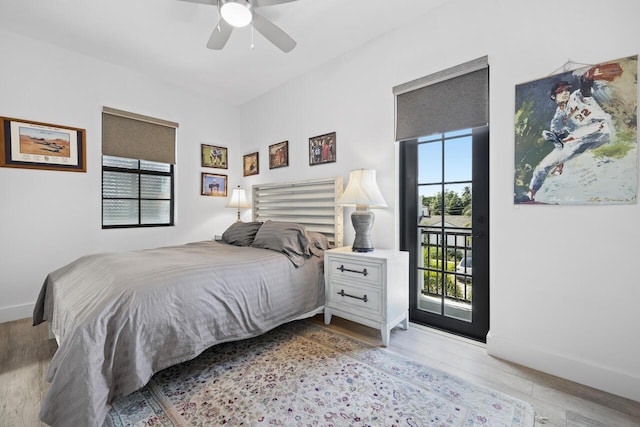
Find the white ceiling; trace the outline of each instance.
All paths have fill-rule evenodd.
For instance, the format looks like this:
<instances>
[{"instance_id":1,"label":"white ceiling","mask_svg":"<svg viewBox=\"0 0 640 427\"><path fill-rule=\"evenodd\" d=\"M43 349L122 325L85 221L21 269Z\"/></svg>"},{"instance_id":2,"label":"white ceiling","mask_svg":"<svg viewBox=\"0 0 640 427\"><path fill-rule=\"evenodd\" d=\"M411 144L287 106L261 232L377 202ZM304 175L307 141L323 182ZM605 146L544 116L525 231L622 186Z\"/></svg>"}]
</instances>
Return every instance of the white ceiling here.
<instances>
[{"instance_id":1,"label":"white ceiling","mask_svg":"<svg viewBox=\"0 0 640 427\"><path fill-rule=\"evenodd\" d=\"M206 43L217 21L217 11L214 6L171 0L0 0L0 28L63 47L76 52L145 73L152 74L166 81L240 105L318 66L425 14L449 0L300 0L279 5L260 8L258 12L270 19L297 41L297 47L290 53L284 54L258 33L254 31L254 50L250 49L252 28L235 29L224 49L220 51L206 49Z\"/></svg>"}]
</instances>

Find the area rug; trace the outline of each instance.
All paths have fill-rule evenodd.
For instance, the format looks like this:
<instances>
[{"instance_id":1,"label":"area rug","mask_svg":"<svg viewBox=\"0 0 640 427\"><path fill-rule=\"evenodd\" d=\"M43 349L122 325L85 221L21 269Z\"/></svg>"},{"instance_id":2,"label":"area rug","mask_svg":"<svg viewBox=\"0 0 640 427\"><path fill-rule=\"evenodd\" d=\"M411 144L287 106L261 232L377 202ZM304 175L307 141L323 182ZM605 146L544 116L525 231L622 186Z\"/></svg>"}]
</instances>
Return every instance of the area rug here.
<instances>
[{"instance_id":1,"label":"area rug","mask_svg":"<svg viewBox=\"0 0 640 427\"><path fill-rule=\"evenodd\" d=\"M440 371L421 365L383 348L372 347L360 341L307 321L296 321L280 327L256 338L214 346L193 360L167 369L156 374L145 387L115 402L105 422L106 426L296 426L534 426L534 410L530 404L493 390L475 385Z\"/></svg>"}]
</instances>

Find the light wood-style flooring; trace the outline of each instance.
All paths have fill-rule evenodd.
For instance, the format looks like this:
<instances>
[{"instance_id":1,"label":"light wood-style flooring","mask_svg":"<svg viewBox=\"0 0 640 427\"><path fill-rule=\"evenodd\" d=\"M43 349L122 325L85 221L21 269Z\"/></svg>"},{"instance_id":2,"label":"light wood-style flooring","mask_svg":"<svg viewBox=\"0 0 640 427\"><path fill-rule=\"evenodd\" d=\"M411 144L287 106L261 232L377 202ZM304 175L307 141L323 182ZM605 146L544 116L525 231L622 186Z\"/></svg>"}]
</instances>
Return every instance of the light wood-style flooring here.
<instances>
[{"instance_id":1,"label":"light wood-style flooring","mask_svg":"<svg viewBox=\"0 0 640 427\"><path fill-rule=\"evenodd\" d=\"M488 355L483 344L412 324L408 330L392 329L389 350L475 383L490 387L529 402L534 406L538 420L535 426L590 427L615 427L640 426L640 403L626 399L494 358ZM56 344L48 339L47 324L32 327L30 318L0 324L0 427L20 427L43 426L38 419L40 403L47 389L46 372L50 361L56 349ZM328 328L376 345L381 345L379 331L334 316ZM318 324L324 325L320 314L311 320Z\"/></svg>"}]
</instances>

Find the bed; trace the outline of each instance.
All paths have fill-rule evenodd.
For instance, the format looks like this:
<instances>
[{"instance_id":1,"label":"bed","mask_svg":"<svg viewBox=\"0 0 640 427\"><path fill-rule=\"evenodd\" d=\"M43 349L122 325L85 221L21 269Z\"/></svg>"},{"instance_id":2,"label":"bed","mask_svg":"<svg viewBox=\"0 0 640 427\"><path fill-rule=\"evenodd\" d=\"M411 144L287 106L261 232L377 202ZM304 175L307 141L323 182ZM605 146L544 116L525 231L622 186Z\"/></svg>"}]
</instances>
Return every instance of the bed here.
<instances>
[{"instance_id":1,"label":"bed","mask_svg":"<svg viewBox=\"0 0 640 427\"><path fill-rule=\"evenodd\" d=\"M312 316L322 311L324 300L323 269L323 249L342 244L342 213L335 203L342 190L341 177L301 182L257 185L253 187L253 222L231 224L219 241L204 241L169 247L124 252L87 255L49 274L43 284L34 311L34 326L47 320L59 346L50 364L47 378L51 385L42 403L40 417L45 423L56 426L101 426L112 402L118 397L132 392L145 385L155 372L193 358L215 344L257 336L290 321Z\"/></svg>"}]
</instances>

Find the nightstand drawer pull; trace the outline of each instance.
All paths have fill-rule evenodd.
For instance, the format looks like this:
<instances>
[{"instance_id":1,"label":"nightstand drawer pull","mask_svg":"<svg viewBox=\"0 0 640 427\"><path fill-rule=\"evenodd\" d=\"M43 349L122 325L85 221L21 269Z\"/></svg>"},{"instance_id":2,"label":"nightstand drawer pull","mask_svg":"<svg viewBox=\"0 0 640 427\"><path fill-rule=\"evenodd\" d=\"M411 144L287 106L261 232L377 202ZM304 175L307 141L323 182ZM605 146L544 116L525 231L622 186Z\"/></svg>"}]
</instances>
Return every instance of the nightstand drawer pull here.
<instances>
[{"instance_id":1,"label":"nightstand drawer pull","mask_svg":"<svg viewBox=\"0 0 640 427\"><path fill-rule=\"evenodd\" d=\"M355 295L346 294L343 289L339 292L338 291L338 295L340 295L343 297L348 297L361 300L365 302L365 304L368 300L366 293L363 297L353 296ZM366 270L365 271L366 273Z\"/></svg>"},{"instance_id":2,"label":"nightstand drawer pull","mask_svg":"<svg viewBox=\"0 0 640 427\"><path fill-rule=\"evenodd\" d=\"M361 271L349 269L345 268L344 265L342 265L336 269L340 270L342 272L346 272L344 271L350 272L362 274L366 277L368 273L366 268Z\"/></svg>"}]
</instances>

